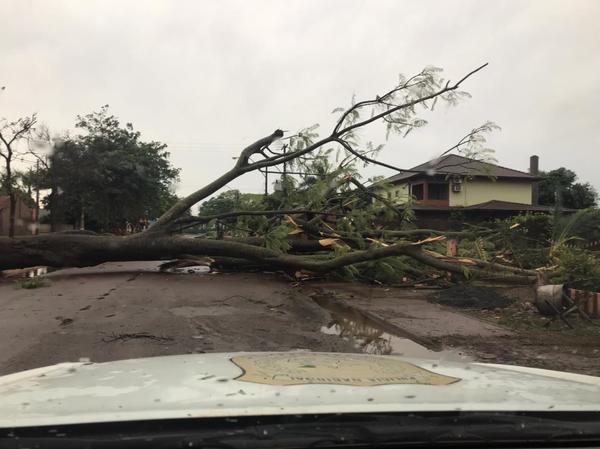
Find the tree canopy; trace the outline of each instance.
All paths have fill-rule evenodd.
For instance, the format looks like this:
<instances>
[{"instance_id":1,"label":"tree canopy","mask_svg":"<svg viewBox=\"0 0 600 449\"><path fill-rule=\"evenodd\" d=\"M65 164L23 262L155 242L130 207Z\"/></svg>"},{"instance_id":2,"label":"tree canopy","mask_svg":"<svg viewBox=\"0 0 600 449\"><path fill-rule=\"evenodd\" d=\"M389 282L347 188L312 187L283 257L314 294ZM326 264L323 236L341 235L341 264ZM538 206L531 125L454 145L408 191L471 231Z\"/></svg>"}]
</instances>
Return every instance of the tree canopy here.
<instances>
[{"instance_id":1,"label":"tree canopy","mask_svg":"<svg viewBox=\"0 0 600 449\"><path fill-rule=\"evenodd\" d=\"M75 223L84 215L87 229L112 231L124 228L126 223L136 223L143 218L152 219L158 217L177 200L172 191L172 185L178 178L178 170L171 166L165 144L158 142L143 142L139 131L135 131L131 122L122 126L117 118L109 113L107 104L100 111L77 117L76 127L83 132L73 137L68 136L58 145L52 157L48 175L53 186L53 192L47 202L51 205L51 213L70 223Z\"/></svg>"},{"instance_id":2,"label":"tree canopy","mask_svg":"<svg viewBox=\"0 0 600 449\"><path fill-rule=\"evenodd\" d=\"M577 209L582 209L596 206L598 195L595 189L588 183L578 183L576 173L566 168L563 167L547 172L541 174L543 179L539 184L539 204L554 206L557 202L563 207Z\"/></svg>"}]
</instances>

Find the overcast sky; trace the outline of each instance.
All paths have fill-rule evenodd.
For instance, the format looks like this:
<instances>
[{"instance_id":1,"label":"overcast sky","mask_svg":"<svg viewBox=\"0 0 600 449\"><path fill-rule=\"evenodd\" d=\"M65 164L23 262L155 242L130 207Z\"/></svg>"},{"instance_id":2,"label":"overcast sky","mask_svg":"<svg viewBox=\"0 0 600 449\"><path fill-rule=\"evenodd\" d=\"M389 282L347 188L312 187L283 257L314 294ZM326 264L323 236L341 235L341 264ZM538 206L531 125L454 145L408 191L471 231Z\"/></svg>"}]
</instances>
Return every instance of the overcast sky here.
<instances>
[{"instance_id":1,"label":"overcast sky","mask_svg":"<svg viewBox=\"0 0 600 449\"><path fill-rule=\"evenodd\" d=\"M380 158L407 169L436 156L474 127L490 119L503 128L489 139L499 164L526 171L530 154L538 154L543 171L565 166L576 171L581 181L590 182L600 191L600 115L600 39L599 35L600 1L499 1L324 1L215 1L50 1L2 0L0 15L0 85L7 87L0 94L0 117L15 118L35 111L54 133L73 129L75 117L107 105L124 122L132 122L145 139L168 142L173 164L183 170L177 193L186 195L233 165L233 158L243 146L279 128L293 131L318 122L325 134L332 124L332 108L348 104L352 95L371 97L394 85L398 73L413 74L428 64L445 68L445 76L455 80L486 61L491 65L463 86L474 97L454 109L441 108L428 118L431 123L404 139L389 139ZM248 174L230 185L244 191L261 192L264 184L259 174ZM370 137L384 144L385 133L371 132ZM368 174L394 174L382 168L370 168Z\"/></svg>"}]
</instances>

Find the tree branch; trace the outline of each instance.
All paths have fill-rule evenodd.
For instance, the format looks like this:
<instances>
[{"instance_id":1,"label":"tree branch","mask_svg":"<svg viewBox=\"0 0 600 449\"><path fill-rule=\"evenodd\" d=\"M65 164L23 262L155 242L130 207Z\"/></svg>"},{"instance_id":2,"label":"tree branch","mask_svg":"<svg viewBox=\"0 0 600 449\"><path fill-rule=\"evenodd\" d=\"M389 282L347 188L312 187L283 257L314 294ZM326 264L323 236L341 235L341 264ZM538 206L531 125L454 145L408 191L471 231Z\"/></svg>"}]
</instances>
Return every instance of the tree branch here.
<instances>
[{"instance_id":1,"label":"tree branch","mask_svg":"<svg viewBox=\"0 0 600 449\"><path fill-rule=\"evenodd\" d=\"M411 172L418 173L421 171L403 169L371 158L353 149L349 143L342 139L336 138L335 141L342 145L346 150L354 155L363 161L371 163L395 170L401 173L406 172Z\"/></svg>"},{"instance_id":2,"label":"tree branch","mask_svg":"<svg viewBox=\"0 0 600 449\"><path fill-rule=\"evenodd\" d=\"M460 81L453 86L446 85L446 87L432 94L414 100L382 112L367 120L353 124L341 130L336 127L330 135L303 149L290 152L282 156L277 156L259 161L250 163L249 158L254 154L258 153L275 140L283 136L283 131L277 130L272 134L257 141L243 150L234 168L224 174L214 181L183 199L179 201L159 218L146 232L150 234L158 234L167 232L170 224L182 215L195 204L218 190L233 180L245 173L262 168L278 165L297 158L313 151L328 143L333 142L350 131L361 127L404 108L408 108L458 88L460 84L475 73L484 68L488 64L484 64L463 77Z\"/></svg>"},{"instance_id":3,"label":"tree branch","mask_svg":"<svg viewBox=\"0 0 600 449\"><path fill-rule=\"evenodd\" d=\"M283 131L278 129L270 135L258 140L251 145L247 147L241 152L240 156L237 161L236 167L241 169L249 165L249 158L253 155L262 151L272 143L276 140L280 139L283 135Z\"/></svg>"},{"instance_id":4,"label":"tree branch","mask_svg":"<svg viewBox=\"0 0 600 449\"><path fill-rule=\"evenodd\" d=\"M389 209L399 216L402 221L404 218L402 210L396 205L392 202L385 198L375 193L370 189L366 187L353 177L349 176L346 180L356 186L360 190L370 196L380 201Z\"/></svg>"},{"instance_id":5,"label":"tree branch","mask_svg":"<svg viewBox=\"0 0 600 449\"><path fill-rule=\"evenodd\" d=\"M373 122L402 109L405 109L434 98L459 88L461 83L462 83L471 76L486 67L489 63L486 63L465 75L464 77L452 86L447 85L442 89L424 97L418 98L407 103L402 104L390 109L377 114L370 118L354 124L350 125L335 133L336 137L341 136L353 130Z\"/></svg>"},{"instance_id":6,"label":"tree branch","mask_svg":"<svg viewBox=\"0 0 600 449\"><path fill-rule=\"evenodd\" d=\"M0 237L0 269L20 268L26 266L45 265L57 267L94 265L108 260L119 261L172 259L180 256L195 255L236 258L252 261L281 269L306 270L318 273L324 273L357 263L404 255L438 269L451 272L461 276L465 275L464 267L441 260L422 251L421 246L428 243L428 240L412 243L402 243L380 247L372 246L367 250L353 251L333 258L321 259L311 256L303 256L280 253L267 248L226 240L195 239L173 236L164 236L153 238L151 245L148 238L142 234L126 237L54 233L46 235L16 238ZM471 269L471 275L523 284L535 283L535 277L531 276L497 274Z\"/></svg>"},{"instance_id":7,"label":"tree branch","mask_svg":"<svg viewBox=\"0 0 600 449\"><path fill-rule=\"evenodd\" d=\"M243 216L275 216L282 215L305 214L326 215L341 216L341 214L333 213L324 211L320 211L301 209L294 209L290 210L272 210L250 211L233 211L220 214L188 217L183 217L174 221L174 225L191 223L198 224L202 224L207 223L213 220L219 220Z\"/></svg>"}]
</instances>

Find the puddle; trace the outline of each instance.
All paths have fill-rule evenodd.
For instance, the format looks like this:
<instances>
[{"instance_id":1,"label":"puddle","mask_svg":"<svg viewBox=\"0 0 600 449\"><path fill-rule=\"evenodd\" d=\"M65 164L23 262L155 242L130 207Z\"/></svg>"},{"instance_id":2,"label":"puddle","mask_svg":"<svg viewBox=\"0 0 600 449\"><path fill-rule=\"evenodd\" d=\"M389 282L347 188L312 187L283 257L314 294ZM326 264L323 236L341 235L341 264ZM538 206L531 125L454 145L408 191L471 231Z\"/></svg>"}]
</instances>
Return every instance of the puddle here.
<instances>
[{"instance_id":1,"label":"puddle","mask_svg":"<svg viewBox=\"0 0 600 449\"><path fill-rule=\"evenodd\" d=\"M352 341L357 348L366 353L381 355L402 355L407 357L422 358L451 361L470 361L469 357L457 351L439 350L439 346L425 338L417 336L335 299L322 296L312 296L313 300L331 314L333 320L326 326L322 326L320 330L323 334L336 335L346 340Z\"/></svg>"},{"instance_id":2,"label":"puddle","mask_svg":"<svg viewBox=\"0 0 600 449\"><path fill-rule=\"evenodd\" d=\"M321 327L321 332L330 335L337 335L343 338L352 339L357 347L366 353L373 354L386 355L393 354L428 358L437 357L438 353L435 352L406 338L398 337L373 327L345 319L334 318L334 322L330 323L330 325Z\"/></svg>"}]
</instances>

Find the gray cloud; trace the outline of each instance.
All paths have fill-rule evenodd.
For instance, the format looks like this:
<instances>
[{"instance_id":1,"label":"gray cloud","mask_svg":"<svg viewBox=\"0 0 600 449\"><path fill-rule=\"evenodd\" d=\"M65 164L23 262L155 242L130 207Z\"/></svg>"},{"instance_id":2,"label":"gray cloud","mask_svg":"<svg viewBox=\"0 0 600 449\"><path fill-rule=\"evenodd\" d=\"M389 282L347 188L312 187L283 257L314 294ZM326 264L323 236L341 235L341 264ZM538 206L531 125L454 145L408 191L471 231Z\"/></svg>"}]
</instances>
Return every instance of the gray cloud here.
<instances>
[{"instance_id":1,"label":"gray cloud","mask_svg":"<svg viewBox=\"0 0 600 449\"><path fill-rule=\"evenodd\" d=\"M567 166L600 189L600 179L597 174L600 87L598 83L600 42L595 32L600 9L598 1L353 1L152 1L4 1L0 20L0 84L8 87L0 95L0 116L13 117L37 111L54 132L72 128L75 116L94 110L106 102L123 121L132 121L146 138L169 142L173 163L183 169L179 193L188 193L231 165L240 147L279 127L293 130L318 122L325 133L332 122L331 109L348 103L352 94L371 96L393 84L399 72L410 74L430 64L442 67L453 80L485 61L491 65L465 86L474 98L454 109L441 109L429 117L430 125L406 139L392 138L380 157L394 164L407 167L418 164L454 143L468 130L490 119L504 128L489 139L501 164L525 170L529 154L540 154L542 170ZM261 191L261 175L249 174L231 185L247 191ZM383 143L384 135L378 128L367 135ZM390 173L369 167L368 175Z\"/></svg>"}]
</instances>

